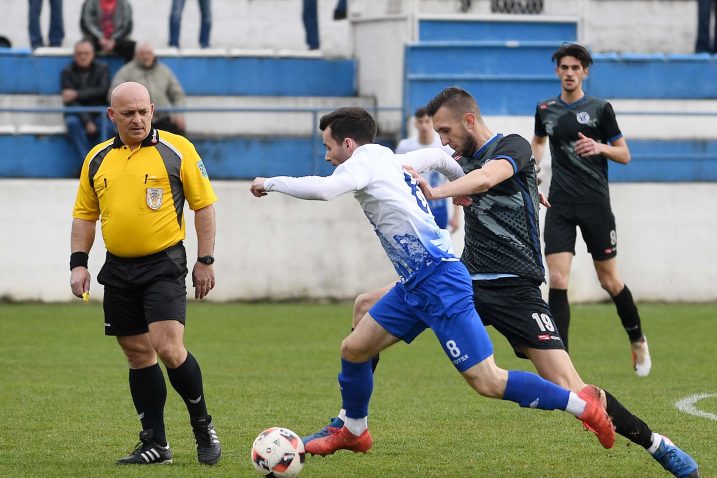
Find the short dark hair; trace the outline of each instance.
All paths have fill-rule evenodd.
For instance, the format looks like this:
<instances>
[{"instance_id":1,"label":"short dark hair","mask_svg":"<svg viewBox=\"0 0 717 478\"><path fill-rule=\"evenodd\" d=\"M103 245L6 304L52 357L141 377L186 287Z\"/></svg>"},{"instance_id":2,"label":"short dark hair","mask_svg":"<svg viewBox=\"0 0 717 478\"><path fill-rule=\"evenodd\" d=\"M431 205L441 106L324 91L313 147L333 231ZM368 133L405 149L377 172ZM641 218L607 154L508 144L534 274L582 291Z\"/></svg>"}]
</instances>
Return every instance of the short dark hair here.
<instances>
[{"instance_id":1,"label":"short dark hair","mask_svg":"<svg viewBox=\"0 0 717 478\"><path fill-rule=\"evenodd\" d=\"M350 138L360 145L366 144L374 142L377 132L377 126L375 120L365 109L358 107L345 107L336 110L326 115L322 116L320 120L319 129L323 132L326 128L331 127L331 137L339 143L346 138Z\"/></svg>"},{"instance_id":2,"label":"short dark hair","mask_svg":"<svg viewBox=\"0 0 717 478\"><path fill-rule=\"evenodd\" d=\"M442 106L462 115L469 112L474 114L480 119L480 110L476 101L467 91L457 87L448 87L443 90L427 103L426 107L427 113L432 117Z\"/></svg>"},{"instance_id":3,"label":"short dark hair","mask_svg":"<svg viewBox=\"0 0 717 478\"><path fill-rule=\"evenodd\" d=\"M563 43L553 54L551 59L558 66L563 58L567 56L576 58L584 68L588 68L593 64L593 60L589 51L584 47L578 44L570 43Z\"/></svg>"},{"instance_id":4,"label":"short dark hair","mask_svg":"<svg viewBox=\"0 0 717 478\"><path fill-rule=\"evenodd\" d=\"M414 117L416 118L420 118L424 117L428 115L426 108L427 107L422 106L422 107L417 108L414 113Z\"/></svg>"}]
</instances>

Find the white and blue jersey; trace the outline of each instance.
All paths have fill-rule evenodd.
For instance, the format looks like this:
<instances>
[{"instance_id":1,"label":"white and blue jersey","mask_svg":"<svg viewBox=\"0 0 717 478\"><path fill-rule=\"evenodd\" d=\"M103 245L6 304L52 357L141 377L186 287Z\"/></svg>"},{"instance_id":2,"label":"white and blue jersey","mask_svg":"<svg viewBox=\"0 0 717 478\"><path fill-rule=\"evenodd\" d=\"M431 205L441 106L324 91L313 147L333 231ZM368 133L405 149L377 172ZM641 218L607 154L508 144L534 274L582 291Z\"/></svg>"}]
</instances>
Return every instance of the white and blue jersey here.
<instances>
[{"instance_id":1,"label":"white and blue jersey","mask_svg":"<svg viewBox=\"0 0 717 478\"><path fill-rule=\"evenodd\" d=\"M463 170L452 157L439 149L423 149L404 154L394 154L390 149L374 144L360 146L328 177L276 177L265 180L264 187L266 191L275 191L305 199L329 200L345 192L353 192L375 230L401 281L371 309L370 314L389 333L409 343L428 326L433 330L447 355L458 370L463 372L492 354L492 344L474 306L471 280L467 270L454 254L452 245L448 232L438 227L431 213L426 200L416 182L402 166L407 164L419 172L436 168L451 180L464 175Z\"/></svg>"},{"instance_id":2,"label":"white and blue jersey","mask_svg":"<svg viewBox=\"0 0 717 478\"><path fill-rule=\"evenodd\" d=\"M337 172L344 171L355 179L357 186L354 196L359 202L372 225L402 282L408 287L424 278L435 266L443 261L456 261L452 243L446 231L438 227L425 198L413 177L401 167L410 162L411 154L395 155L390 149L377 145L366 145L357 149L351 158L337 168Z\"/></svg>"},{"instance_id":3,"label":"white and blue jersey","mask_svg":"<svg viewBox=\"0 0 717 478\"><path fill-rule=\"evenodd\" d=\"M396 148L396 154L402 154L426 148L440 148L448 154L454 156L455 152L450 147L442 145L440 137L435 131L431 142L427 144L420 143L418 136L412 136L400 141ZM451 200L448 198L440 199L429 200L428 204L438 226L443 229L447 229L449 221ZM447 178L439 172L435 170L429 170L420 174L429 184L433 188L437 187L447 182Z\"/></svg>"},{"instance_id":4,"label":"white and blue jersey","mask_svg":"<svg viewBox=\"0 0 717 478\"><path fill-rule=\"evenodd\" d=\"M353 192L374 229L403 284L410 288L424 278L437 265L445 261L457 261L449 234L438 227L431 213L426 200L415 180L402 166L409 165L420 173L430 169L437 169L450 179L456 179L464 174L462 169L452 157L440 149L430 148L403 154L395 154L388 148L375 144L367 144L357 148L349 159L339 165L330 177L276 177L265 180L265 191L278 191L298 198L328 200L346 192Z\"/></svg>"}]
</instances>

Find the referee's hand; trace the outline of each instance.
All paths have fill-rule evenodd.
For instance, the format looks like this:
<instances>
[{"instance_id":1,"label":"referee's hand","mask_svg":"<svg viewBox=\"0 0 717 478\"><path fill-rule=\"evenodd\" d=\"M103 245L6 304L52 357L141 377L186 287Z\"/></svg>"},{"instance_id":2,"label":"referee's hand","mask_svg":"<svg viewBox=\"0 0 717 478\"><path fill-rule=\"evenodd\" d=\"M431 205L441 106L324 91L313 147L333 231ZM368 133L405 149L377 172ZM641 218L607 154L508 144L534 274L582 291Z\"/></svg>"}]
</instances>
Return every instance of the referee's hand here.
<instances>
[{"instance_id":1,"label":"referee's hand","mask_svg":"<svg viewBox=\"0 0 717 478\"><path fill-rule=\"evenodd\" d=\"M214 287L215 285L215 279L213 267L214 266L196 262L192 272L193 285L195 288L195 299L200 300L207 296Z\"/></svg>"}]
</instances>

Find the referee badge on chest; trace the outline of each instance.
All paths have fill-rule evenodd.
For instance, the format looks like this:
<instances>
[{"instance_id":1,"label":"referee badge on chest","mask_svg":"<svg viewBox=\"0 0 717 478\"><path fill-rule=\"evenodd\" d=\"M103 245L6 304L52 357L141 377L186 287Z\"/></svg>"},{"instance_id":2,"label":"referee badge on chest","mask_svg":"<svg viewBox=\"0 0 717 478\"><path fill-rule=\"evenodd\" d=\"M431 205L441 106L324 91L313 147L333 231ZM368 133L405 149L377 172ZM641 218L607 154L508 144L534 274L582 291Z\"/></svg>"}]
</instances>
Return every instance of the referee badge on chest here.
<instances>
[{"instance_id":1,"label":"referee badge on chest","mask_svg":"<svg viewBox=\"0 0 717 478\"><path fill-rule=\"evenodd\" d=\"M149 208L153 210L157 210L161 207L163 198L163 188L146 188L146 202Z\"/></svg>"}]
</instances>

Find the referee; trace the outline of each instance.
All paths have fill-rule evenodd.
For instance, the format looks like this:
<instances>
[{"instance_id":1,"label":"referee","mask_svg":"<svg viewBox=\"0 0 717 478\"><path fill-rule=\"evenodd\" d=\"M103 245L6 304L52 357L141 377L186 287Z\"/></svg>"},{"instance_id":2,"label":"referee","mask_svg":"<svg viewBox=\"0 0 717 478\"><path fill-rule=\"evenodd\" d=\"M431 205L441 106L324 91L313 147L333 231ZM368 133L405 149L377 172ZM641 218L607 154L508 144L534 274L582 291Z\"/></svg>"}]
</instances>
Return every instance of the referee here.
<instances>
[{"instance_id":1,"label":"referee","mask_svg":"<svg viewBox=\"0 0 717 478\"><path fill-rule=\"evenodd\" d=\"M112 92L108 116L117 127L118 135L94 147L85 158L73 214L70 267L72 292L79 298L89 291L88 253L94 241L96 220L100 218L103 238L107 249L106 260L96 279L104 286L105 335L115 336L129 363L129 384L132 398L143 428L138 445L132 453L118 460L118 464L172 463L173 456L166 439L163 412L167 394L165 382L157 357L164 363L171 384L186 404L197 445L198 458L201 463L214 464L220 459L221 447L206 405L199 363L184 347L183 337L186 314L186 288L187 260L183 241L185 234L183 211L185 198L194 212L198 243L198 258L192 273L196 299L203 299L214 286L213 255L215 232L215 214L213 204L217 199L201 160L192 144L184 137L153 129L151 124L154 108L147 89L138 83L129 82L118 85Z\"/></svg>"},{"instance_id":2,"label":"referee","mask_svg":"<svg viewBox=\"0 0 717 478\"><path fill-rule=\"evenodd\" d=\"M623 326L630 340L634 368L637 376L646 376L650 373L651 361L646 339L642 331L639 313L630 291L620 277L617 268L617 240L614 215L611 208L607 173L608 159L624 165L630 161L630 151L617 123L612 106L606 100L586 95L582 86L593 60L588 50L579 45L565 43L553 54L552 60L556 62L556 73L561 82L561 96L542 101L536 106L534 136L531 145L537 163L541 160L549 136L552 161L552 178L549 191L549 200L552 205L547 211L544 231L545 253L549 274L549 306L567 350L570 313L567 291L576 237L576 227L580 228L584 240L591 255L600 284L612 297Z\"/></svg>"}]
</instances>

